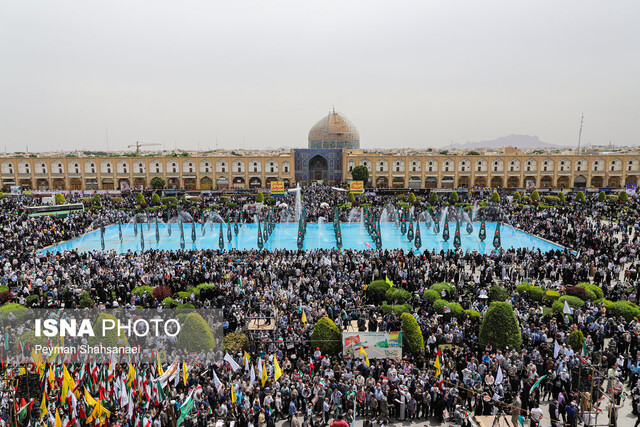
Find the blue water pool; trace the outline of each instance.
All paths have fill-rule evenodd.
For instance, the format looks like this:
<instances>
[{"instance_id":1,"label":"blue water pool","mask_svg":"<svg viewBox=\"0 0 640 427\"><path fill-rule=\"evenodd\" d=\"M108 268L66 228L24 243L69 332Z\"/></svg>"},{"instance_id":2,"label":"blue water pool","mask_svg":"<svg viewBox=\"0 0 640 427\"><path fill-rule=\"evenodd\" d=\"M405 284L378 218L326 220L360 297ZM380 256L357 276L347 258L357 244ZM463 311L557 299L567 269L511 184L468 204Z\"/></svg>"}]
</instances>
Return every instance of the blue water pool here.
<instances>
[{"instance_id":1,"label":"blue water pool","mask_svg":"<svg viewBox=\"0 0 640 427\"><path fill-rule=\"evenodd\" d=\"M141 250L141 229L144 234L144 250L153 249L175 250L180 249L180 232L177 224L171 224L172 232L169 236L166 224L159 224L159 240L156 241L155 223L149 229L146 224L138 224L138 234L134 235L134 226L129 224L121 226L123 238L120 242L118 225L113 225L105 228L105 250L114 250L121 252ZM501 230L502 248L538 248L544 252L551 250L562 250L562 247L503 224ZM196 240L192 242L192 224L184 224L185 249L219 249L219 224L214 224L213 230L208 223L203 236L201 225L196 223ZM309 223L303 249L333 248L336 246L332 223ZM375 244L368 235L363 225L359 223L342 223L343 249L365 250L375 248ZM297 249L297 223L283 223L277 224L270 238L264 243L264 249ZM468 235L464 223L461 229L462 250L476 250L482 253L489 253L494 249L492 244L496 223L486 223L487 236L484 242L480 242L478 235L481 223L474 223L474 232ZM240 227L237 237L233 232L231 241L227 241L227 228L223 227L224 249L257 249L257 224L245 224ZM62 251L74 249L81 251L101 250L100 230L95 230L83 236L46 249L43 251ZM436 251L454 249L453 238L455 231L455 222L450 222L450 239L446 243L442 238L442 227L438 235L421 223L422 251L435 249ZM382 246L386 249L415 249L413 245L394 223L381 223Z\"/></svg>"}]
</instances>

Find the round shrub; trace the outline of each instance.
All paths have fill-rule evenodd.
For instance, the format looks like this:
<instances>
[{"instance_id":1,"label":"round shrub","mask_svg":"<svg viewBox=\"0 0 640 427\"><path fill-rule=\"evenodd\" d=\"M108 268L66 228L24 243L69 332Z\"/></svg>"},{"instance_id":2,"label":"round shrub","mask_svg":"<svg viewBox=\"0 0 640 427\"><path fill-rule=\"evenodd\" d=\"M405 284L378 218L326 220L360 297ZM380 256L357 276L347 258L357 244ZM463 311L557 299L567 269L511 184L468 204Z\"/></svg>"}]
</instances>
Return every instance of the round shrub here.
<instances>
[{"instance_id":1,"label":"round shrub","mask_svg":"<svg viewBox=\"0 0 640 427\"><path fill-rule=\"evenodd\" d=\"M440 294L437 291L429 289L429 290L424 291L423 296L423 298L432 304L436 300L441 298Z\"/></svg>"},{"instance_id":2,"label":"round shrub","mask_svg":"<svg viewBox=\"0 0 640 427\"><path fill-rule=\"evenodd\" d=\"M189 352L196 352L213 350L216 347L214 335L210 327L200 314L196 313L190 313L187 316L178 335L178 340L177 344L179 349L184 349Z\"/></svg>"},{"instance_id":3,"label":"round shrub","mask_svg":"<svg viewBox=\"0 0 640 427\"><path fill-rule=\"evenodd\" d=\"M455 286L448 282L442 282L434 284L430 287L431 290L435 290L441 297L443 289L446 293L446 296L450 296L454 294L455 292Z\"/></svg>"},{"instance_id":4,"label":"round shrub","mask_svg":"<svg viewBox=\"0 0 640 427\"><path fill-rule=\"evenodd\" d=\"M531 284L526 282L524 282L516 286L516 288L517 292L521 295L529 290L531 286Z\"/></svg>"},{"instance_id":5,"label":"round shrub","mask_svg":"<svg viewBox=\"0 0 640 427\"><path fill-rule=\"evenodd\" d=\"M502 302L506 301L509 297L509 293L502 287L497 285L494 285L490 287L489 294L489 300L492 301L498 301Z\"/></svg>"},{"instance_id":6,"label":"round shrub","mask_svg":"<svg viewBox=\"0 0 640 427\"><path fill-rule=\"evenodd\" d=\"M132 292L132 294L140 296L144 295L145 293L152 294L153 290L154 289L150 286L138 286L140 287L135 287Z\"/></svg>"},{"instance_id":7,"label":"round shrub","mask_svg":"<svg viewBox=\"0 0 640 427\"><path fill-rule=\"evenodd\" d=\"M14 297L13 293L10 291L5 291L0 293L0 305L3 305L12 300Z\"/></svg>"},{"instance_id":8,"label":"round shrub","mask_svg":"<svg viewBox=\"0 0 640 427\"><path fill-rule=\"evenodd\" d=\"M509 347L517 350L521 347L523 342L520 328L512 307L509 303L503 302L493 302L488 309L481 325L478 338L481 345L491 344L496 347L503 349Z\"/></svg>"},{"instance_id":9,"label":"round shrub","mask_svg":"<svg viewBox=\"0 0 640 427\"><path fill-rule=\"evenodd\" d=\"M371 283L367 289L368 294L371 299L374 303L379 304L383 302L386 296L386 293L390 286L386 281L382 280L376 280Z\"/></svg>"},{"instance_id":10,"label":"round shrub","mask_svg":"<svg viewBox=\"0 0 640 427\"><path fill-rule=\"evenodd\" d=\"M194 305L189 303L184 303L186 304L181 304L177 305L176 309L179 310L191 310L195 309L195 307Z\"/></svg>"},{"instance_id":11,"label":"round shrub","mask_svg":"<svg viewBox=\"0 0 640 427\"><path fill-rule=\"evenodd\" d=\"M464 310L464 312L469 318L474 319L479 319L481 318L481 314L477 311L472 309L468 309Z\"/></svg>"},{"instance_id":12,"label":"round shrub","mask_svg":"<svg viewBox=\"0 0 640 427\"><path fill-rule=\"evenodd\" d=\"M464 310L460 304L456 302L449 302L447 305L451 311L450 310L449 317L453 317L457 318L461 316Z\"/></svg>"},{"instance_id":13,"label":"round shrub","mask_svg":"<svg viewBox=\"0 0 640 427\"><path fill-rule=\"evenodd\" d=\"M331 319L325 316L318 321L315 326L311 338L311 345L313 349L319 347L324 354L336 355L342 352L342 342L341 333L339 329Z\"/></svg>"},{"instance_id":14,"label":"round shrub","mask_svg":"<svg viewBox=\"0 0 640 427\"><path fill-rule=\"evenodd\" d=\"M88 341L90 346L98 346L101 344L105 347L128 347L128 341L125 333L117 328L113 329L107 329L105 330L103 325L106 320L110 320L117 323L116 317L110 314L105 313L101 313L96 320L93 330L95 336L89 337ZM104 329L104 335L102 334Z\"/></svg>"},{"instance_id":15,"label":"round shrub","mask_svg":"<svg viewBox=\"0 0 640 427\"><path fill-rule=\"evenodd\" d=\"M24 323L26 319L28 313L26 307L17 303L10 302L5 304L0 307L0 318L7 319L12 312L15 317L16 324Z\"/></svg>"},{"instance_id":16,"label":"round shrub","mask_svg":"<svg viewBox=\"0 0 640 427\"><path fill-rule=\"evenodd\" d=\"M634 319L634 317L640 318L640 310L637 305L633 304L628 301L616 301L611 304L610 307L606 307L606 301L605 306L607 309L607 314L616 317L623 317L626 321L630 321Z\"/></svg>"},{"instance_id":17,"label":"round shrub","mask_svg":"<svg viewBox=\"0 0 640 427\"><path fill-rule=\"evenodd\" d=\"M593 298L589 298L588 295L586 288L577 286L573 286L571 287L567 287L565 291L567 295L571 296L576 297L584 301L585 300L595 300L595 293L592 292L592 294Z\"/></svg>"},{"instance_id":18,"label":"round shrub","mask_svg":"<svg viewBox=\"0 0 640 427\"><path fill-rule=\"evenodd\" d=\"M39 295L29 295L26 299L26 304L28 307L32 307L37 304L39 303L40 299Z\"/></svg>"},{"instance_id":19,"label":"round shrub","mask_svg":"<svg viewBox=\"0 0 640 427\"><path fill-rule=\"evenodd\" d=\"M164 308L175 308L177 305L177 301L170 297L167 297L163 299L161 303Z\"/></svg>"},{"instance_id":20,"label":"round shrub","mask_svg":"<svg viewBox=\"0 0 640 427\"><path fill-rule=\"evenodd\" d=\"M545 294L545 298L552 303L556 301L560 298L560 293L556 291L552 290L548 290Z\"/></svg>"},{"instance_id":21,"label":"round shrub","mask_svg":"<svg viewBox=\"0 0 640 427\"><path fill-rule=\"evenodd\" d=\"M409 313L404 313L401 315L402 327L403 350L404 348L414 355L423 353L424 349L424 341L422 333L414 316Z\"/></svg>"},{"instance_id":22,"label":"round shrub","mask_svg":"<svg viewBox=\"0 0 640 427\"><path fill-rule=\"evenodd\" d=\"M94 302L94 301L90 296L90 294L86 291L85 291L81 293L80 297L79 304L81 308L89 308L93 306Z\"/></svg>"},{"instance_id":23,"label":"round shrub","mask_svg":"<svg viewBox=\"0 0 640 427\"><path fill-rule=\"evenodd\" d=\"M576 286L581 287L582 287L586 289L589 296L591 297L591 293L593 293L596 297L591 300L596 300L604 298L604 294L602 290L599 286L586 282L582 283L580 283Z\"/></svg>"},{"instance_id":24,"label":"round shrub","mask_svg":"<svg viewBox=\"0 0 640 427\"><path fill-rule=\"evenodd\" d=\"M445 312L443 310L446 305L447 305L447 301L443 299L439 299L433 302L433 306L437 313L442 314Z\"/></svg>"},{"instance_id":25,"label":"round shrub","mask_svg":"<svg viewBox=\"0 0 640 427\"><path fill-rule=\"evenodd\" d=\"M552 304L552 308L554 312L559 313L563 313L564 304L565 299L569 306L573 309L579 308L584 305L584 301L579 298L572 296L562 296L556 301Z\"/></svg>"},{"instance_id":26,"label":"round shrub","mask_svg":"<svg viewBox=\"0 0 640 427\"><path fill-rule=\"evenodd\" d=\"M542 288L538 286L530 286L528 290L527 291L527 295L533 300L539 302L541 302L545 294L545 290Z\"/></svg>"},{"instance_id":27,"label":"round shrub","mask_svg":"<svg viewBox=\"0 0 640 427\"><path fill-rule=\"evenodd\" d=\"M567 342L574 352L580 352L582 349L584 341L585 343L585 338L582 332L578 329L574 329L569 335L567 339Z\"/></svg>"},{"instance_id":28,"label":"round shrub","mask_svg":"<svg viewBox=\"0 0 640 427\"><path fill-rule=\"evenodd\" d=\"M406 290L395 288L390 288L386 291L385 296L386 300L391 303L405 304L407 302L412 299L412 294Z\"/></svg>"},{"instance_id":29,"label":"round shrub","mask_svg":"<svg viewBox=\"0 0 640 427\"><path fill-rule=\"evenodd\" d=\"M239 332L232 332L224 336L223 340L223 344L225 353L235 354L241 351L246 351L249 346L249 340L247 336L243 333Z\"/></svg>"},{"instance_id":30,"label":"round shrub","mask_svg":"<svg viewBox=\"0 0 640 427\"><path fill-rule=\"evenodd\" d=\"M152 295L155 299L159 301L163 301L166 298L171 297L172 293L171 288L168 286L155 286L157 287L153 288Z\"/></svg>"}]
</instances>

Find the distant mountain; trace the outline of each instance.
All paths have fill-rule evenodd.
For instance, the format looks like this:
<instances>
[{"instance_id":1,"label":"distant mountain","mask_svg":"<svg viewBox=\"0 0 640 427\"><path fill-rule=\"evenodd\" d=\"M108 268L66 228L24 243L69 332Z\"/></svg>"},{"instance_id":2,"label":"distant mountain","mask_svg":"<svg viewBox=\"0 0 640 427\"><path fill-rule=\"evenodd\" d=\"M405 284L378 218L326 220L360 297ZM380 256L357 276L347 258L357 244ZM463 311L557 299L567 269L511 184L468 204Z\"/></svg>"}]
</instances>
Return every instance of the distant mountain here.
<instances>
[{"instance_id":1,"label":"distant mountain","mask_svg":"<svg viewBox=\"0 0 640 427\"><path fill-rule=\"evenodd\" d=\"M525 135L517 135L513 134L508 136L498 138L493 140L470 142L463 144L454 144L452 148L459 148L467 150L478 149L491 149L508 147L509 146L521 149L535 149L539 148L546 149L555 149L562 148L562 146L541 141L537 136Z\"/></svg>"}]
</instances>

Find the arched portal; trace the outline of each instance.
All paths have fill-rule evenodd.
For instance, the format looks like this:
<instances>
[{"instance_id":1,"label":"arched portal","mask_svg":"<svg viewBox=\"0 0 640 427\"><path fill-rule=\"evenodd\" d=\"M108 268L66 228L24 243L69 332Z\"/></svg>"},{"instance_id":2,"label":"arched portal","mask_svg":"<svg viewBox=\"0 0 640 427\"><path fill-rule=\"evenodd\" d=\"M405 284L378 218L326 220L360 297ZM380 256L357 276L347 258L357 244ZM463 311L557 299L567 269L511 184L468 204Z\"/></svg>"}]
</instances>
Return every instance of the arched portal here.
<instances>
[{"instance_id":1,"label":"arched portal","mask_svg":"<svg viewBox=\"0 0 640 427\"><path fill-rule=\"evenodd\" d=\"M317 155L309 160L309 174L310 180L315 181L321 180L326 181L328 177L328 162L322 155Z\"/></svg>"}]
</instances>

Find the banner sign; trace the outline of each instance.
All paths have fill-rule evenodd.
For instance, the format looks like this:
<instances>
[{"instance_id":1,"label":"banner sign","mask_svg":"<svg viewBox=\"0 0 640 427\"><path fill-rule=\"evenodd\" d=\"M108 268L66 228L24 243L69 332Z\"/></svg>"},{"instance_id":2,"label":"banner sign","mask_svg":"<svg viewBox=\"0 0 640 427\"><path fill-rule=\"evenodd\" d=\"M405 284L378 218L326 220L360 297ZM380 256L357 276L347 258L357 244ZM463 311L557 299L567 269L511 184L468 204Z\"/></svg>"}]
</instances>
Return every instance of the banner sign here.
<instances>
[{"instance_id":1,"label":"banner sign","mask_svg":"<svg viewBox=\"0 0 640 427\"><path fill-rule=\"evenodd\" d=\"M629 196L636 195L637 189L637 184L626 184L626 191Z\"/></svg>"},{"instance_id":2,"label":"banner sign","mask_svg":"<svg viewBox=\"0 0 640 427\"><path fill-rule=\"evenodd\" d=\"M402 331L399 332L343 332L343 354L358 358L364 358L364 354L360 354L360 348L363 347L369 359L383 359L385 358L402 359Z\"/></svg>"},{"instance_id":3,"label":"banner sign","mask_svg":"<svg viewBox=\"0 0 640 427\"><path fill-rule=\"evenodd\" d=\"M270 183L271 187L271 194L274 195L284 195L285 193L285 189L284 182L282 181L273 181Z\"/></svg>"},{"instance_id":4,"label":"banner sign","mask_svg":"<svg viewBox=\"0 0 640 427\"><path fill-rule=\"evenodd\" d=\"M350 191L356 193L363 193L364 189L364 182L362 181L351 181L350 184Z\"/></svg>"}]
</instances>

